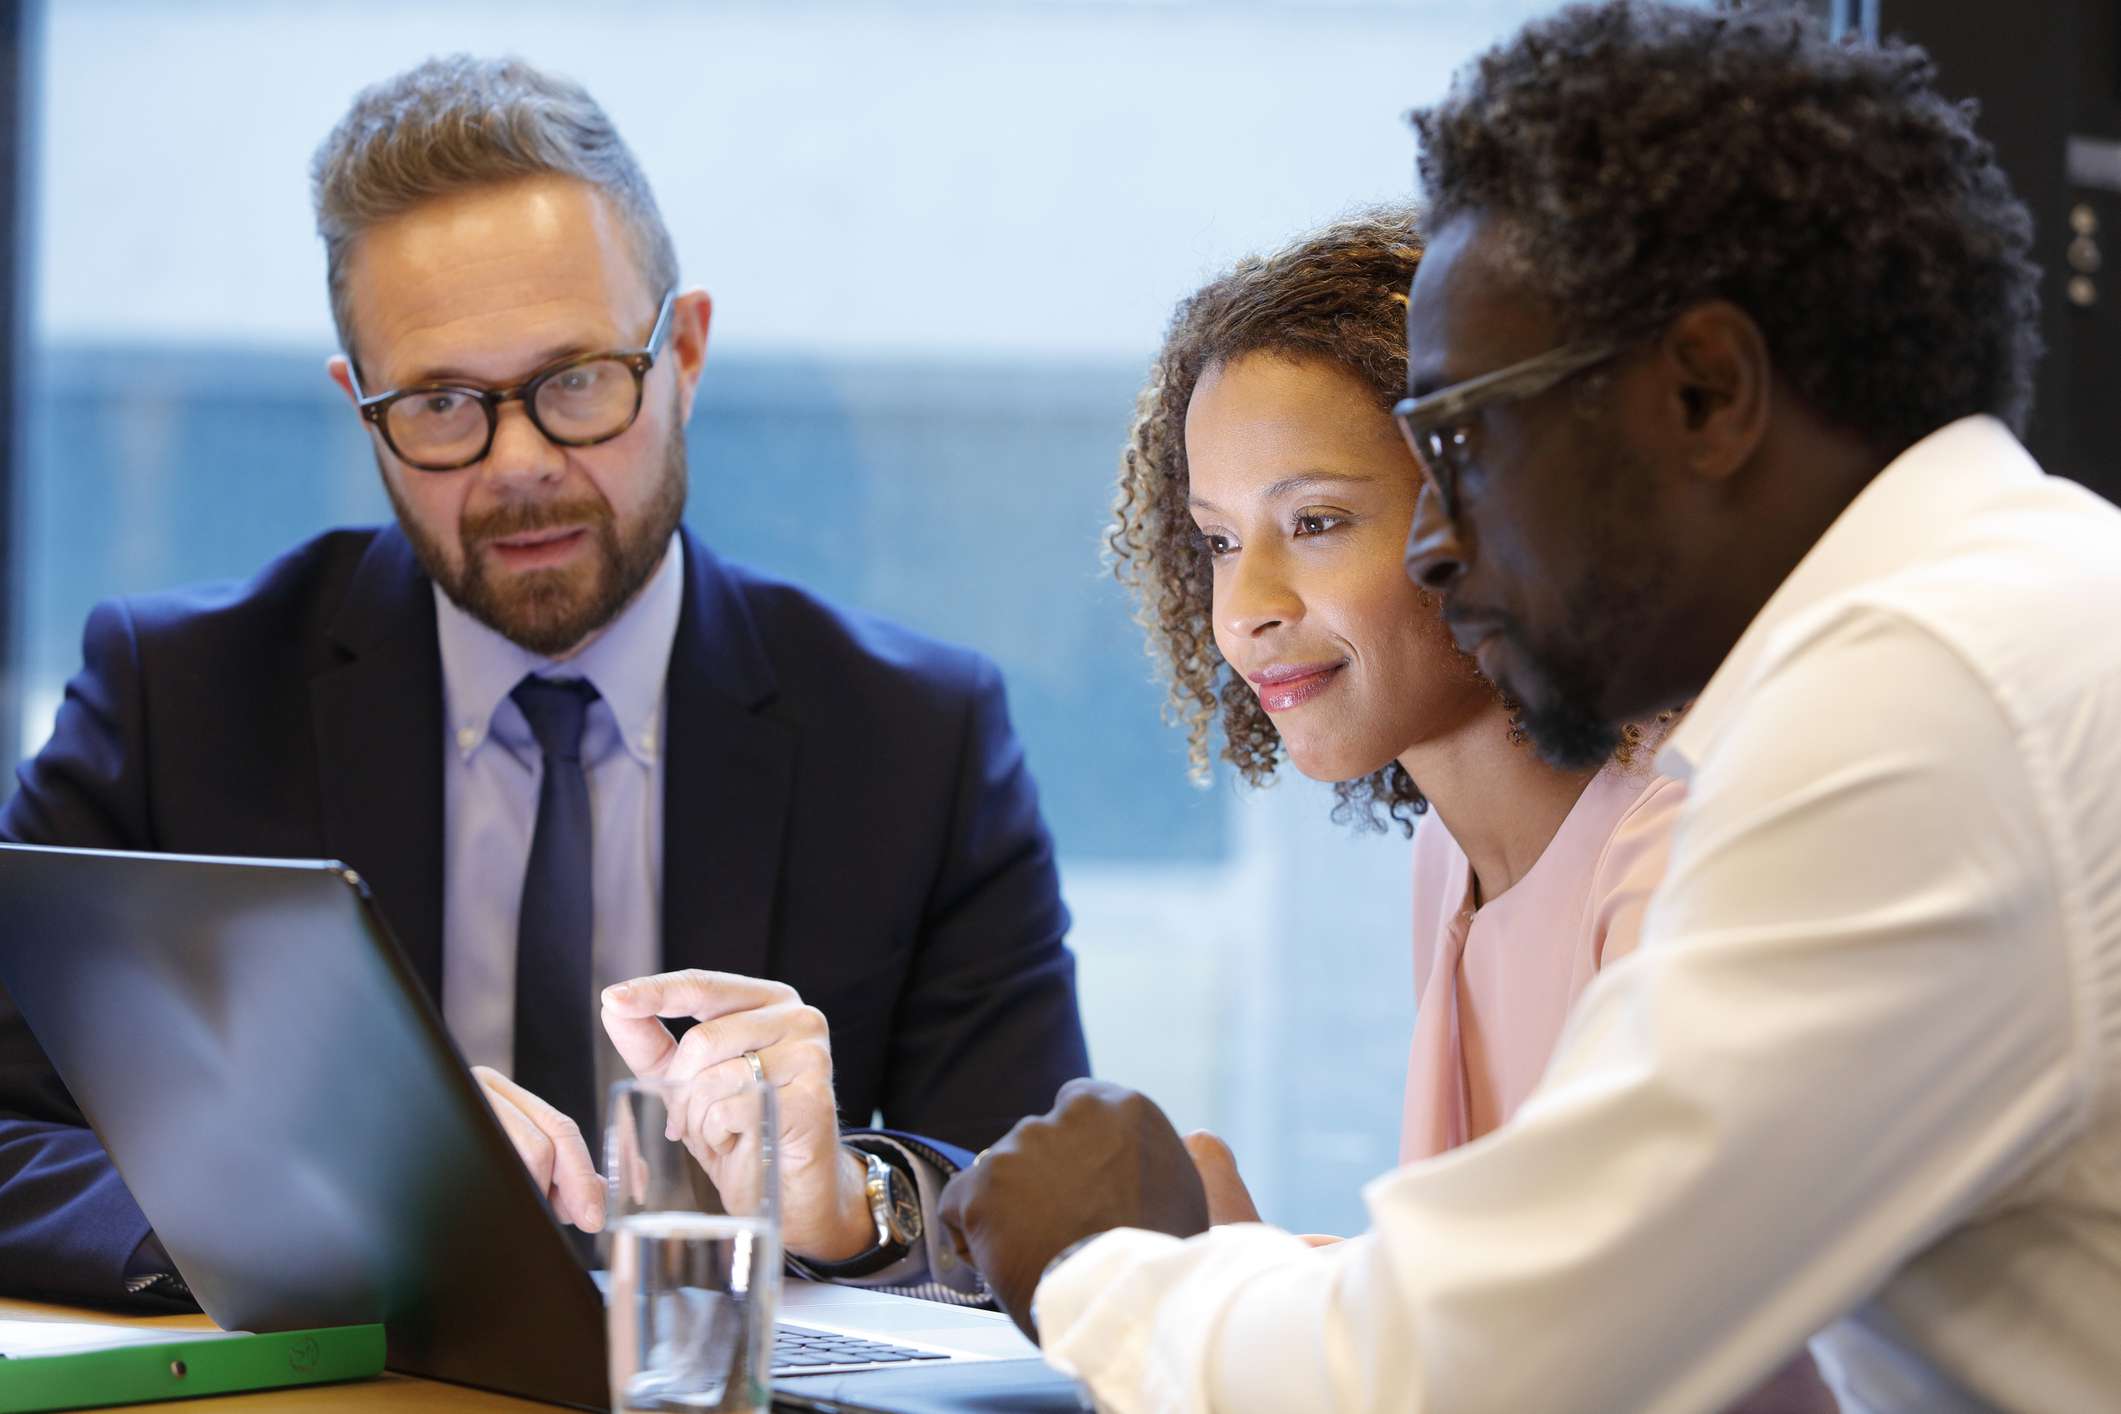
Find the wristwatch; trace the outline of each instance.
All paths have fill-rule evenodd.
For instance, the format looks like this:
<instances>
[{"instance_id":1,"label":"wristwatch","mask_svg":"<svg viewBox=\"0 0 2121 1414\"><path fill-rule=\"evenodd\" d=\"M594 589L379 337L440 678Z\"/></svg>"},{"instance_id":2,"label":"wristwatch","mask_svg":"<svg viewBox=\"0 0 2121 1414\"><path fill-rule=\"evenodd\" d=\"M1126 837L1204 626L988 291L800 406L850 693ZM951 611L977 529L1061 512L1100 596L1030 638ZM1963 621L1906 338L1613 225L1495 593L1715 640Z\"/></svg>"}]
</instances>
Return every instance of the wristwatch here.
<instances>
[{"instance_id":1,"label":"wristwatch","mask_svg":"<svg viewBox=\"0 0 2121 1414\"><path fill-rule=\"evenodd\" d=\"M872 1217L877 1224L877 1246L908 1249L922 1236L923 1220L918 1193L897 1168L875 1153L862 1150L866 1168L865 1190Z\"/></svg>"},{"instance_id":2,"label":"wristwatch","mask_svg":"<svg viewBox=\"0 0 2121 1414\"><path fill-rule=\"evenodd\" d=\"M880 1155L848 1145L865 1163L865 1196L878 1232L874 1247L842 1262L805 1261L805 1265L823 1277L848 1277L869 1275L902 1259L922 1237L924 1221L918 1192L910 1177Z\"/></svg>"}]
</instances>

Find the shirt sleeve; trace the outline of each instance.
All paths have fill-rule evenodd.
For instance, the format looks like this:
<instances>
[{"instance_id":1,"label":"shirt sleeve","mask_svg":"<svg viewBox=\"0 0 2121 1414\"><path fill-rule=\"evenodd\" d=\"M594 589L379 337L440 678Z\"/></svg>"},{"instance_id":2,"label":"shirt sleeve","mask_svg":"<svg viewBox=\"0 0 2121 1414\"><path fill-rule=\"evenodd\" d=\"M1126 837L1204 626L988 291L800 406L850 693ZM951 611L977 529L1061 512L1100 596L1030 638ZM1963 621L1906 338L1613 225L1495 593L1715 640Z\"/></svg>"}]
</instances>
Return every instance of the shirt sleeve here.
<instances>
[{"instance_id":1,"label":"shirt sleeve","mask_svg":"<svg viewBox=\"0 0 2121 1414\"><path fill-rule=\"evenodd\" d=\"M1107 1234L1056 1266L1037 1293L1044 1342L1114 1410L1680 1411L1715 1408L1755 1386L1816 1330L1872 1293L1903 1263L2047 1160L2079 1124L2089 1080L2073 1047L2069 961L2044 825L2007 719L1962 659L1922 629L1874 609L1820 621L1763 673L1695 770L1666 882L1649 909L1641 952L1587 990L1542 1084L1508 1126L1483 1140L1377 1180L1366 1192L1373 1230L1336 1250L1300 1251L1259 1230L1218 1230L1183 1243L1140 1233Z\"/></svg>"}]
</instances>

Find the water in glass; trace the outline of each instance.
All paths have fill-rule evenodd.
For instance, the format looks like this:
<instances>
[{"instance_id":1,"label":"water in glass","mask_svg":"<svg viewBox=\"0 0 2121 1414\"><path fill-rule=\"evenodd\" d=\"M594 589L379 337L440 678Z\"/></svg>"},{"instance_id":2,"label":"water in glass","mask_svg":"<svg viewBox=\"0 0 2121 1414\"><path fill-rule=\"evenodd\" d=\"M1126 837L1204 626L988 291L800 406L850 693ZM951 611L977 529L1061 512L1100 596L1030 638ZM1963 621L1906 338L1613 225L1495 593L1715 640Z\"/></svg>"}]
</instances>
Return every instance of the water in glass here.
<instances>
[{"instance_id":1,"label":"water in glass","mask_svg":"<svg viewBox=\"0 0 2121 1414\"><path fill-rule=\"evenodd\" d=\"M770 1088L752 1086L712 1107L693 1107L682 1089L635 1081L613 1087L606 1152L610 1201L607 1322L612 1406L615 1411L710 1411L714 1414L766 1414L770 1403L770 1365L782 1268L774 1161L777 1114ZM714 1116L712 1133L684 1133L696 1109Z\"/></svg>"}]
</instances>

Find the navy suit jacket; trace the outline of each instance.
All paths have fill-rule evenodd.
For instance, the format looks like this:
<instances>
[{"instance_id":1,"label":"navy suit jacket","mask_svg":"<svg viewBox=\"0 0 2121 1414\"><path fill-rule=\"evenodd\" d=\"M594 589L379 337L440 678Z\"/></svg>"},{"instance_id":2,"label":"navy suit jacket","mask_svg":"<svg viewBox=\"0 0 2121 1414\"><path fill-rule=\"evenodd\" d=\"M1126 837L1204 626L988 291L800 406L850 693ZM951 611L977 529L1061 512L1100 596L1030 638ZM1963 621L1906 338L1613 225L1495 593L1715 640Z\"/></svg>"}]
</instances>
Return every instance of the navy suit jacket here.
<instances>
[{"instance_id":1,"label":"navy suit jacket","mask_svg":"<svg viewBox=\"0 0 2121 1414\"><path fill-rule=\"evenodd\" d=\"M725 564L686 533L684 602L668 672L662 953L666 968L701 967L785 980L828 1016L842 1123L865 1126L879 1110L889 1125L976 1150L1088 1070L1051 844L993 666L978 655L830 607L805 591ZM443 693L431 587L401 533L395 528L332 531L293 550L246 583L104 602L89 615L81 673L70 683L49 744L19 771L20 788L0 812L0 836L16 842L243 856L336 858L359 870L429 994L440 999L443 936ZM110 1301L148 1225L16 1011L0 996L0 1289Z\"/></svg>"}]
</instances>

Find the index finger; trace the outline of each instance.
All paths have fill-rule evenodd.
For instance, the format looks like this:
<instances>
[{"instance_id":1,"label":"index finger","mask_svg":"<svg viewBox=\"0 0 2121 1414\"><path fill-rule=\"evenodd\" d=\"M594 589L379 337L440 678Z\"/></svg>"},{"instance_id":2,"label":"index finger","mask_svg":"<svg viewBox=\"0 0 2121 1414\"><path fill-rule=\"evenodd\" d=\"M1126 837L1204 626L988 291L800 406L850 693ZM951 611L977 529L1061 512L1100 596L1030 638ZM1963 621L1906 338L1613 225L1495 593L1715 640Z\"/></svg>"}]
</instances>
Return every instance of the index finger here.
<instances>
[{"instance_id":1,"label":"index finger","mask_svg":"<svg viewBox=\"0 0 2121 1414\"><path fill-rule=\"evenodd\" d=\"M571 1117L510 1078L489 1070L491 1087L507 1098L517 1111L541 1132L550 1143L552 1162L549 1184L559 1216L587 1233L601 1229L605 1215L605 1187L588 1149L587 1140Z\"/></svg>"},{"instance_id":2,"label":"index finger","mask_svg":"<svg viewBox=\"0 0 2121 1414\"><path fill-rule=\"evenodd\" d=\"M788 1000L795 993L784 984L733 974L695 968L638 978L606 988L602 996L603 1008L621 1018L688 1017L703 1021Z\"/></svg>"}]
</instances>

